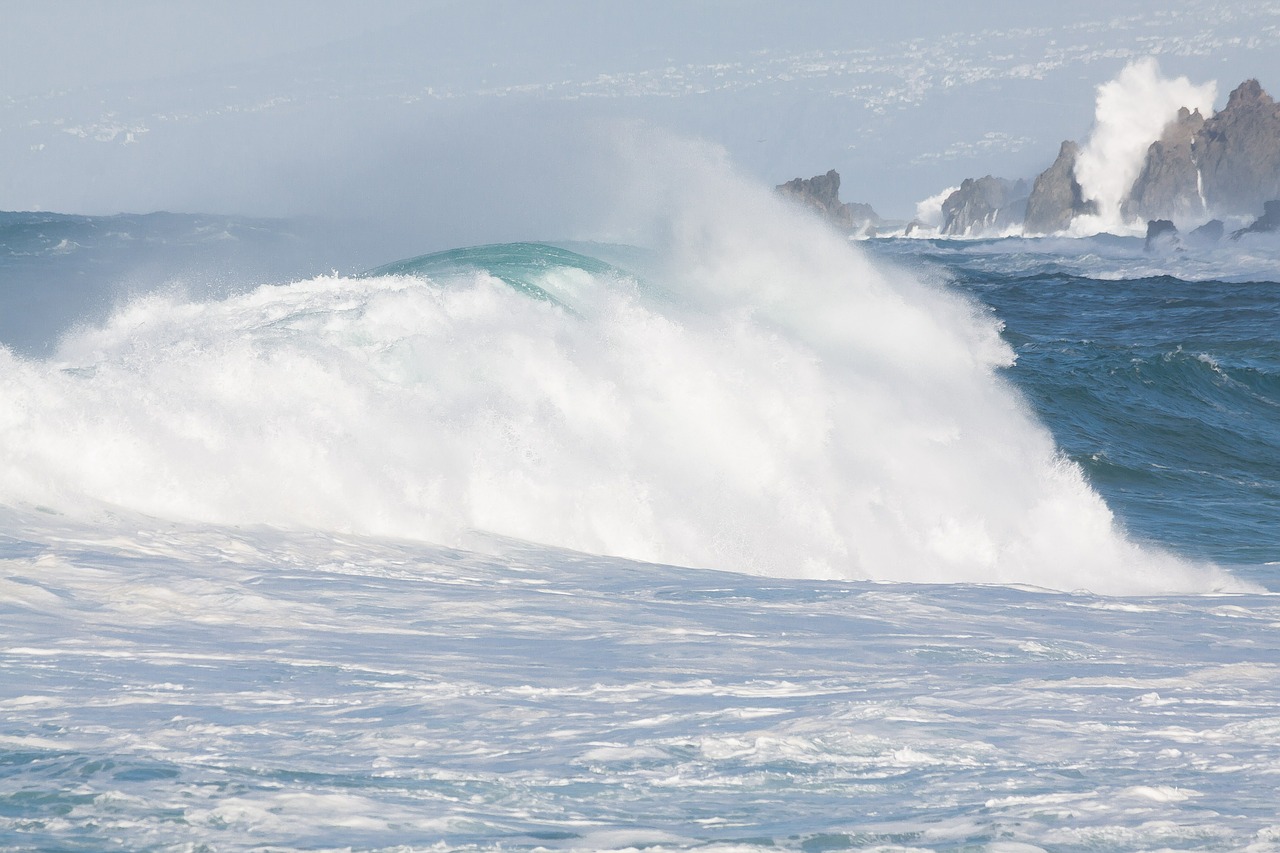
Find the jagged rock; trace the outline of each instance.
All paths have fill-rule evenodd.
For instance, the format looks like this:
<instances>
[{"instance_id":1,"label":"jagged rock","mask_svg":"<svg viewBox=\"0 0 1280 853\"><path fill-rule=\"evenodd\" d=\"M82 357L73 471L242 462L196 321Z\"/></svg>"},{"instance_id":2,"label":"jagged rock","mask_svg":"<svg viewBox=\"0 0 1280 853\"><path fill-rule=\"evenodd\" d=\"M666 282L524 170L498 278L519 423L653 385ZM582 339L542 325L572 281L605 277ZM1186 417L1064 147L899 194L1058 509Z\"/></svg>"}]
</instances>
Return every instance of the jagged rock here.
<instances>
[{"instance_id":1,"label":"jagged rock","mask_svg":"<svg viewBox=\"0 0 1280 853\"><path fill-rule=\"evenodd\" d=\"M1280 197L1280 108L1255 80L1245 81L1231 93L1227 106L1207 120L1183 108L1159 139L1149 147L1142 171L1121 208L1126 218L1169 218L1186 221L1203 214L1206 208L1223 213L1245 213L1256 210L1265 200Z\"/></svg>"},{"instance_id":2,"label":"jagged rock","mask_svg":"<svg viewBox=\"0 0 1280 853\"><path fill-rule=\"evenodd\" d=\"M1178 230L1172 221L1166 219L1148 220L1144 250L1148 252L1178 246Z\"/></svg>"},{"instance_id":3,"label":"jagged rock","mask_svg":"<svg viewBox=\"0 0 1280 853\"><path fill-rule=\"evenodd\" d=\"M855 203L843 203L839 200L840 176L834 168L823 175L815 176L809 179L796 178L776 187L778 192L816 211L838 228L849 233L864 231L881 223L881 219L869 204Z\"/></svg>"},{"instance_id":4,"label":"jagged rock","mask_svg":"<svg viewBox=\"0 0 1280 853\"><path fill-rule=\"evenodd\" d=\"M1231 239L1236 240L1245 234L1252 233L1268 233L1280 231L1280 199L1264 202L1264 213L1250 225L1233 233Z\"/></svg>"},{"instance_id":5,"label":"jagged rock","mask_svg":"<svg viewBox=\"0 0 1280 853\"><path fill-rule=\"evenodd\" d=\"M1206 123L1199 111L1190 112L1185 107L1180 109L1177 118L1166 127L1161 139L1151 144L1148 149L1142 170L1121 208L1125 220L1164 217L1185 221L1203 215L1204 202L1200 194L1197 166L1193 157L1193 139Z\"/></svg>"},{"instance_id":6,"label":"jagged rock","mask_svg":"<svg viewBox=\"0 0 1280 853\"><path fill-rule=\"evenodd\" d=\"M854 223L866 223L874 225L883 221L870 204L854 202L848 202L843 206Z\"/></svg>"},{"instance_id":7,"label":"jagged rock","mask_svg":"<svg viewBox=\"0 0 1280 853\"><path fill-rule=\"evenodd\" d=\"M1187 236L1185 242L1189 245L1197 247L1207 247L1220 242L1224 234L1224 224L1221 220L1213 219L1194 229Z\"/></svg>"},{"instance_id":8,"label":"jagged rock","mask_svg":"<svg viewBox=\"0 0 1280 853\"><path fill-rule=\"evenodd\" d=\"M796 178L776 187L778 191L820 211L829 216L841 206L839 199L840 175L833 169L822 175L815 176L809 179Z\"/></svg>"},{"instance_id":9,"label":"jagged rock","mask_svg":"<svg viewBox=\"0 0 1280 853\"><path fill-rule=\"evenodd\" d=\"M1026 214L1027 184L1025 180L1012 181L989 175L976 180L971 178L963 180L960 188L954 192L942 203L941 210L943 217L942 234L957 236L972 236L987 232L997 231L1016 225L1024 219Z\"/></svg>"},{"instance_id":10,"label":"jagged rock","mask_svg":"<svg viewBox=\"0 0 1280 853\"><path fill-rule=\"evenodd\" d=\"M1280 198L1280 107L1255 80L1247 80L1232 92L1226 106L1207 120L1198 112L1183 107L1147 150L1140 173L1121 204L1121 215L1127 220L1139 219L1180 221L1188 225L1209 213L1242 214L1257 210L1264 202ZM1047 234L1067 230L1075 217L1098 213L1097 203L1085 199L1074 170L1081 150L1074 141L1064 141L1053 164L1036 178L1025 204L1024 235ZM979 180L969 179L944 202L942 234L974 234L1014 224L1020 201L1004 182L989 176ZM1209 222L1207 231L1194 230L1195 242L1206 244L1220 240L1222 223ZM1266 215L1243 233L1269 229Z\"/></svg>"},{"instance_id":11,"label":"jagged rock","mask_svg":"<svg viewBox=\"0 0 1280 853\"><path fill-rule=\"evenodd\" d=\"M1079 152L1078 144L1069 140L1063 142L1055 162L1037 177L1028 200L1024 228L1026 234L1046 234L1066 230L1075 216L1096 211L1095 205L1083 199L1081 187L1075 177L1075 165Z\"/></svg>"},{"instance_id":12,"label":"jagged rock","mask_svg":"<svg viewBox=\"0 0 1280 853\"><path fill-rule=\"evenodd\" d=\"M1257 80L1247 80L1231 93L1226 107L1204 123L1194 140L1194 156L1199 167L1205 201L1211 209L1223 213L1247 213L1255 210L1267 200L1280 198L1280 107L1262 88Z\"/></svg>"}]
</instances>

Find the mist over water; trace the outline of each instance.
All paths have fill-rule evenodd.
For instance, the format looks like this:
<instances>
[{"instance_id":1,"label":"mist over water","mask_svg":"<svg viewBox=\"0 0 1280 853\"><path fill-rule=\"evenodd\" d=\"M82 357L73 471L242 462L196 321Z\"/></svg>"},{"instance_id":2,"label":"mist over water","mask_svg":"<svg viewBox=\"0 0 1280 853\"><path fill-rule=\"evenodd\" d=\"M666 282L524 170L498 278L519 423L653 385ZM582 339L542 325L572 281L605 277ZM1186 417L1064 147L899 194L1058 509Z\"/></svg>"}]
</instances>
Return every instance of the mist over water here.
<instances>
[{"instance_id":1,"label":"mist over water","mask_svg":"<svg viewBox=\"0 0 1280 853\"><path fill-rule=\"evenodd\" d=\"M485 269L483 250L468 269L352 278L326 276L199 303L163 293L134 301L105 324L68 334L50 360L21 360L1 350L7 403L0 418L0 501L92 516L112 507L163 518L384 535L455 545L473 543L477 532L644 560L778 576L1021 584L1114 593L1240 588L1230 577L1129 542L1100 498L998 373L1013 360L992 314L941 286L869 262L857 249L761 188L738 179L717 151L651 134L641 138L643 175L624 192L629 218L605 226L647 243L655 260L640 276L531 245L492 249L494 256L525 253L532 283L551 298L532 298Z\"/></svg>"}]
</instances>

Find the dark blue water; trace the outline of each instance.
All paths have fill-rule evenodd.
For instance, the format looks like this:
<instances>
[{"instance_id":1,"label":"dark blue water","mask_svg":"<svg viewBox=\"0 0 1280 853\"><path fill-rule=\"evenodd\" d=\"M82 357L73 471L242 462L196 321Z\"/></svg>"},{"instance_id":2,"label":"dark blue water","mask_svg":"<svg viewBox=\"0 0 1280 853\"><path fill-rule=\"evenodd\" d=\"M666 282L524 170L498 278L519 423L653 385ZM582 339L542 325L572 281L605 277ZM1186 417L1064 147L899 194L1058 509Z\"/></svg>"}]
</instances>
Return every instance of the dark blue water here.
<instances>
[{"instance_id":1,"label":"dark blue water","mask_svg":"<svg viewBox=\"0 0 1280 853\"><path fill-rule=\"evenodd\" d=\"M1226 246L1205 258L1145 256L1139 240L1096 238L1068 246L1021 239L980 243L905 241L868 243L868 250L948 280L990 307L1005 322L1004 336L1019 356L1008 374L1053 433L1063 451L1080 465L1132 533L1190 555L1252 569L1246 573L1265 583L1276 568L1260 565L1280 560L1280 267L1267 261L1276 248L1266 243ZM1153 274L1164 267L1186 275L1223 275L1202 280Z\"/></svg>"}]
</instances>

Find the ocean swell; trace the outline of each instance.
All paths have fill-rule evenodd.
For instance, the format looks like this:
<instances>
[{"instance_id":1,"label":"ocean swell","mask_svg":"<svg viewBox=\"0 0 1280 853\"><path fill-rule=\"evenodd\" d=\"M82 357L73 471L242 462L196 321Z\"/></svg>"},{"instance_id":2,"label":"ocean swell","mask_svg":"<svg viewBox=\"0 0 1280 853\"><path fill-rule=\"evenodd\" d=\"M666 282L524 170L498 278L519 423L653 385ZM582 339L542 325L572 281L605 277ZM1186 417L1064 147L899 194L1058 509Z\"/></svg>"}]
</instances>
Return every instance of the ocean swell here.
<instances>
[{"instance_id":1,"label":"ocean swell","mask_svg":"<svg viewBox=\"0 0 1280 853\"><path fill-rule=\"evenodd\" d=\"M780 576L1015 584L1121 593L1241 588L1230 576L1130 542L1103 503L998 373L1013 360L992 314L936 284L872 265L856 248L717 164L700 162L674 180L650 268L640 277L562 249L521 245L469 249L464 263L421 263L366 277L322 277L201 303L158 294L133 302L104 325L70 333L50 360L24 360L0 350L0 501L77 515L116 507L160 518L318 529L467 545L476 531L635 559Z\"/></svg>"}]
</instances>

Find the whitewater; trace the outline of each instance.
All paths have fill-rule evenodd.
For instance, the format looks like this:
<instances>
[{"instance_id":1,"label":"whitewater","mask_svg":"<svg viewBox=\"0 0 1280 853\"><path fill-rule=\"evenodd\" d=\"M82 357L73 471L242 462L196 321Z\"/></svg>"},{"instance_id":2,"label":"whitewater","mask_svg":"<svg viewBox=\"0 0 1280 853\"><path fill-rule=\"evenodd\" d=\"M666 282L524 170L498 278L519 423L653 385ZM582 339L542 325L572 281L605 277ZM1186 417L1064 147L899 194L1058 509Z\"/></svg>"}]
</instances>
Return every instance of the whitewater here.
<instances>
[{"instance_id":1,"label":"whitewater","mask_svg":"<svg viewBox=\"0 0 1280 853\"><path fill-rule=\"evenodd\" d=\"M41 347L14 333L0 354L0 847L18 850L1255 850L1280 850L1276 587L1280 373L1275 243L1263 235L1205 252L1149 255L1135 238L848 241L736 174L716 153L681 144L632 193L602 242L527 242L433 252L368 270L201 291L174 281L81 313ZM27 221L5 221L6 270L58 270L78 243ZM4 287L4 329L16 329L25 294Z\"/></svg>"}]
</instances>

